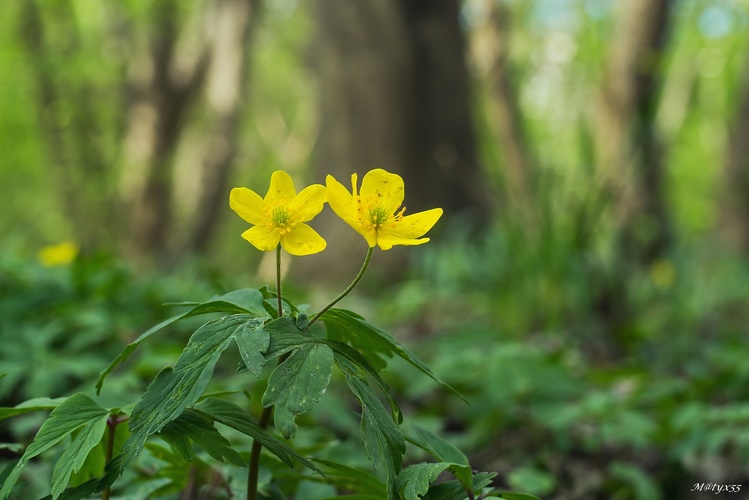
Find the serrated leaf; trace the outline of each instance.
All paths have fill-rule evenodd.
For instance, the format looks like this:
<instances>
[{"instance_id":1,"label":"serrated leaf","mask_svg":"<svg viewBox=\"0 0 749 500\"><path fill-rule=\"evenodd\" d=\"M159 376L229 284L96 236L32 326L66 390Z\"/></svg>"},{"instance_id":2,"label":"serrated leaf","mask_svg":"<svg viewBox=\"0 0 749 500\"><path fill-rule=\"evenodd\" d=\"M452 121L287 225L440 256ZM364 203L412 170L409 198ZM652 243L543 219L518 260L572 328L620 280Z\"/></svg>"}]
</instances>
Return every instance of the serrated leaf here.
<instances>
[{"instance_id":1,"label":"serrated leaf","mask_svg":"<svg viewBox=\"0 0 749 500\"><path fill-rule=\"evenodd\" d=\"M242 289L233 291L221 296L216 296L203 303L190 302L174 304L173 305L193 306L190 310L167 319L154 326L139 336L136 340L129 344L125 348L100 374L96 386L97 395L101 391L104 380L107 376L118 365L127 360L137 347L149 337L166 327L182 319L194 316L210 313L238 313L266 319L270 317L263 306L263 295L259 290L251 289Z\"/></svg>"},{"instance_id":2,"label":"serrated leaf","mask_svg":"<svg viewBox=\"0 0 749 500\"><path fill-rule=\"evenodd\" d=\"M351 311L333 308L324 313L321 318L325 324L328 338L349 343L355 349L363 355L376 369L381 370L385 368L387 358L397 355L431 378L444 388L452 392L463 400L468 402L458 391L448 384L435 376L431 370L419 359L395 339L385 332L373 325L357 314Z\"/></svg>"},{"instance_id":3,"label":"serrated leaf","mask_svg":"<svg viewBox=\"0 0 749 500\"><path fill-rule=\"evenodd\" d=\"M199 446L211 457L221 462L227 461L240 467L246 466L242 458L231 446L230 442L220 434L213 424L212 420L200 413L187 408L179 417L162 428L160 436L170 443L176 443L183 457L191 461L192 458L191 447L189 441L184 445L187 438Z\"/></svg>"},{"instance_id":4,"label":"serrated leaf","mask_svg":"<svg viewBox=\"0 0 749 500\"><path fill-rule=\"evenodd\" d=\"M0 500L7 498L29 460L54 446L77 430L83 428L92 422L96 422L103 418L105 422L110 412L98 406L89 396L79 393L68 398L53 410L47 420L43 423L34 439L17 464L12 470L0 490ZM83 446L78 450L83 453Z\"/></svg>"},{"instance_id":5,"label":"serrated leaf","mask_svg":"<svg viewBox=\"0 0 749 500\"><path fill-rule=\"evenodd\" d=\"M57 500L79 500L101 491L103 490L99 488L100 483L98 479L93 479L72 488L68 488L59 496ZM52 496L47 496L41 500L51 500Z\"/></svg>"},{"instance_id":6,"label":"serrated leaf","mask_svg":"<svg viewBox=\"0 0 749 500\"><path fill-rule=\"evenodd\" d=\"M267 361L281 356L307 344L312 344L319 341L307 333L301 330L291 317L285 316L267 323L263 328L270 333L270 344L265 355Z\"/></svg>"},{"instance_id":7,"label":"serrated leaf","mask_svg":"<svg viewBox=\"0 0 749 500\"><path fill-rule=\"evenodd\" d=\"M499 498L507 500L540 500L540 498L536 496L530 494L513 492L508 492L499 492Z\"/></svg>"},{"instance_id":8,"label":"serrated leaf","mask_svg":"<svg viewBox=\"0 0 749 500\"><path fill-rule=\"evenodd\" d=\"M365 381L359 377L351 374L351 368L349 367L343 371L350 389L360 402L362 407L361 431L365 450L372 461L375 469L384 467L387 481L387 490L388 498L397 498L394 486L395 479L401 468L403 455L405 451L405 440L398 427L386 410L377 396Z\"/></svg>"},{"instance_id":9,"label":"serrated leaf","mask_svg":"<svg viewBox=\"0 0 749 500\"><path fill-rule=\"evenodd\" d=\"M465 500L467 497L467 493L463 485L458 480L452 480L437 484L431 487L427 493L423 496L423 500ZM473 479L474 487L474 496L478 497L482 490L491 484L492 480L496 475L496 473L490 473L482 472L475 475Z\"/></svg>"},{"instance_id":10,"label":"serrated leaf","mask_svg":"<svg viewBox=\"0 0 749 500\"><path fill-rule=\"evenodd\" d=\"M384 492L384 489L382 494L378 495L364 494L340 495L333 497L329 497L321 500L337 500L341 499L348 500L382 500Z\"/></svg>"},{"instance_id":11,"label":"serrated leaf","mask_svg":"<svg viewBox=\"0 0 749 500\"><path fill-rule=\"evenodd\" d=\"M428 492L430 484L434 482L441 473L452 464L441 462L439 463L422 463L412 465L402 470L396 479L395 483L395 487L399 494L406 500L418 500Z\"/></svg>"},{"instance_id":12,"label":"serrated leaf","mask_svg":"<svg viewBox=\"0 0 749 500\"><path fill-rule=\"evenodd\" d=\"M406 436L407 440L423 449L428 453L441 462L451 462L466 466L470 465L464 453L451 443L440 436L417 425L410 425L411 435Z\"/></svg>"},{"instance_id":13,"label":"serrated leaf","mask_svg":"<svg viewBox=\"0 0 749 500\"><path fill-rule=\"evenodd\" d=\"M114 463L119 469L112 472L120 474L129 461L141 451L148 436L161 430L165 425L174 420L189 406L195 403L204 391L210 380L214 367L220 356L233 340L233 336L248 323L256 324L263 320L247 315L233 315L210 321L195 331L173 368L166 368L158 374L132 412L129 424L131 435L124 445L122 458Z\"/></svg>"},{"instance_id":14,"label":"serrated leaf","mask_svg":"<svg viewBox=\"0 0 749 500\"><path fill-rule=\"evenodd\" d=\"M295 435L297 428L295 417L308 411L322 396L326 390L331 378L334 355L332 350L324 344L306 344L296 350L284 361L277 366L270 376L267 388L263 396L262 403L264 407L275 405L275 426L287 440Z\"/></svg>"},{"instance_id":15,"label":"serrated leaf","mask_svg":"<svg viewBox=\"0 0 749 500\"><path fill-rule=\"evenodd\" d=\"M28 400L13 407L4 407L0 408L0 420L27 413L44 410L52 410L61 404L67 398L57 398L53 399L45 397Z\"/></svg>"},{"instance_id":16,"label":"serrated leaf","mask_svg":"<svg viewBox=\"0 0 749 500\"><path fill-rule=\"evenodd\" d=\"M325 339L320 340L330 347L336 355L336 360L340 355L359 368L373 379L386 397L390 405L394 420L399 424L403 421L402 412L392 396L389 387L370 363L357 351L347 344L339 341Z\"/></svg>"},{"instance_id":17,"label":"serrated leaf","mask_svg":"<svg viewBox=\"0 0 749 500\"><path fill-rule=\"evenodd\" d=\"M66 446L65 450L55 466L52 476L52 483L51 494L55 500L67 487L72 474L79 471L88 457L90 451L99 444L107 427L107 420L109 416L108 412L98 418L90 421L80 429L70 443Z\"/></svg>"},{"instance_id":18,"label":"serrated leaf","mask_svg":"<svg viewBox=\"0 0 749 500\"><path fill-rule=\"evenodd\" d=\"M239 350L245 367L257 377L259 377L266 362L265 353L267 353L270 345L270 332L259 325L253 328L248 324L239 330L234 338Z\"/></svg>"},{"instance_id":19,"label":"serrated leaf","mask_svg":"<svg viewBox=\"0 0 749 500\"><path fill-rule=\"evenodd\" d=\"M194 409L220 423L232 428L257 440L265 448L276 456L288 466L293 468L293 459L319 474L323 474L311 461L300 455L291 447L260 427L256 421L242 408L226 400L215 398L207 398L196 405Z\"/></svg>"},{"instance_id":20,"label":"serrated leaf","mask_svg":"<svg viewBox=\"0 0 749 500\"><path fill-rule=\"evenodd\" d=\"M329 460L321 459L314 459L325 466L325 482L334 485L343 490L358 493L355 495L342 495L343 498L361 497L362 498L375 498L381 500L386 494L386 485L376 476L370 472Z\"/></svg>"}]
</instances>

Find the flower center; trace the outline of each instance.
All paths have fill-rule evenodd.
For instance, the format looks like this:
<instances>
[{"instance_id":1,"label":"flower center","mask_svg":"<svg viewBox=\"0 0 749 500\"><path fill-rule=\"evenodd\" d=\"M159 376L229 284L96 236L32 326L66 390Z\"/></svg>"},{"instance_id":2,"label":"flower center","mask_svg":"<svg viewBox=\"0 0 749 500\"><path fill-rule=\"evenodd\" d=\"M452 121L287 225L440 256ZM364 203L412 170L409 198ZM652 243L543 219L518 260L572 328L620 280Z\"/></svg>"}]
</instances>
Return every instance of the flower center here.
<instances>
[{"instance_id":1,"label":"flower center","mask_svg":"<svg viewBox=\"0 0 749 500\"><path fill-rule=\"evenodd\" d=\"M279 230L282 235L287 233L292 230L293 224L291 221L291 216L289 212L285 206L277 206L272 209L271 218L275 227Z\"/></svg>"},{"instance_id":2,"label":"flower center","mask_svg":"<svg viewBox=\"0 0 749 500\"><path fill-rule=\"evenodd\" d=\"M389 216L388 212L384 208L383 206L378 204L369 207L368 214L368 220L371 225L375 228L382 226L388 220Z\"/></svg>"}]
</instances>

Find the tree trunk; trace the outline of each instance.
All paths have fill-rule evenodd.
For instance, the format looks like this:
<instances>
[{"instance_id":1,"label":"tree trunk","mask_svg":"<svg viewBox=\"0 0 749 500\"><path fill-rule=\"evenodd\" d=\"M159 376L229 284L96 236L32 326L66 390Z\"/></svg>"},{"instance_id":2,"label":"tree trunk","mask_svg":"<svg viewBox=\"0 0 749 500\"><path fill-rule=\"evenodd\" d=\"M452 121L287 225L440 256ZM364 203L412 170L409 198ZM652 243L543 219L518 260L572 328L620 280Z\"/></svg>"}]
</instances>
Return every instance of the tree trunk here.
<instances>
[{"instance_id":1,"label":"tree trunk","mask_svg":"<svg viewBox=\"0 0 749 500\"><path fill-rule=\"evenodd\" d=\"M50 163L54 168L53 175L61 198L63 209L70 222L76 243L86 250L94 248L112 248L108 243L117 232L110 224L115 212L111 203L112 192L108 180L108 170L101 144L102 127L90 97L92 93L89 82L60 78L59 64L73 65L79 49L79 37L72 9L68 2L59 2L52 7L54 15L66 29L56 32L48 33L42 13L35 0L30 0L22 4L22 37L29 55L29 60L37 85L39 120L44 139L47 145ZM75 102L75 106L65 105L70 102Z\"/></svg>"},{"instance_id":2,"label":"tree trunk","mask_svg":"<svg viewBox=\"0 0 749 500\"><path fill-rule=\"evenodd\" d=\"M319 78L321 118L320 134L315 157L316 181L323 182L325 173L330 173L347 186L352 172L363 174L373 168L381 168L401 174L406 184L407 214L439 206L445 209L444 225L459 212L468 213L477 218L486 218L488 202L476 157L474 136L469 104L468 79L464 57L464 42L458 19L458 2L454 0L376 0L365 2L317 0L314 13L318 28L315 66ZM361 247L362 259L366 248L363 239L327 213L316 224L328 241L328 249L318 257L297 262L296 276L319 277L332 281L350 279L359 263L355 260L347 267L352 248ZM395 249L374 258L380 260L378 267L395 271L403 261L403 254Z\"/></svg>"},{"instance_id":3,"label":"tree trunk","mask_svg":"<svg viewBox=\"0 0 749 500\"><path fill-rule=\"evenodd\" d=\"M134 64L130 86L129 123L126 152L126 162L122 183L130 215L130 246L133 254L140 258L165 257L174 258L191 251L204 251L214 233L220 208L226 205L228 178L236 151L239 115L246 92L247 70L247 46L259 0L213 0L204 14L204 38L199 41L199 51L192 47L180 52L177 42L179 31L178 2L170 0L157 3L149 54ZM202 123L195 127L203 138L196 141L195 153L186 166L175 169L175 153L185 139L190 111L201 103L201 90L204 96L204 106L200 107ZM190 178L182 184L192 187L186 191L174 191L179 174ZM179 224L178 205L186 209L185 219L191 221L182 228ZM174 233L178 230L184 232L184 238Z\"/></svg>"},{"instance_id":4,"label":"tree trunk","mask_svg":"<svg viewBox=\"0 0 749 500\"><path fill-rule=\"evenodd\" d=\"M749 256L749 59L746 60L741 94L738 98L739 104L729 136L725 160L725 176L726 180L725 193L721 210L721 231L728 244L733 248Z\"/></svg>"},{"instance_id":5,"label":"tree trunk","mask_svg":"<svg viewBox=\"0 0 749 500\"><path fill-rule=\"evenodd\" d=\"M671 237L671 226L665 196L663 148L655 128L655 115L662 82L663 52L669 31L673 0L632 0L620 3L624 9L613 43L609 66L605 79L598 120L598 150L604 188L611 191L617 214L621 220L619 237L622 256L627 262L646 265L658 258L668 247Z\"/></svg>"},{"instance_id":6,"label":"tree trunk","mask_svg":"<svg viewBox=\"0 0 749 500\"><path fill-rule=\"evenodd\" d=\"M135 60L129 72L128 93L130 97L127 106L128 123L125 146L125 162L122 180L122 189L130 221L128 244L130 251L135 257L146 258L166 255L172 220L172 186L173 156L181 133L186 122L185 117L190 106L193 102L203 74L204 65L195 63L189 71L178 71L175 63L179 21L177 1L165 0L154 5L150 41L147 53Z\"/></svg>"},{"instance_id":7,"label":"tree trunk","mask_svg":"<svg viewBox=\"0 0 749 500\"><path fill-rule=\"evenodd\" d=\"M619 224L616 230L613 271L590 269L591 288L598 291L593 308L610 334L607 357L616 357L627 351L630 318L627 280L635 273L650 265L664 254L671 242L671 227L665 195L663 147L655 129L655 116L662 83L663 53L669 31L673 0L629 0L620 4L622 10L613 40L609 66L604 81L597 122L597 154L601 188L606 191Z\"/></svg>"},{"instance_id":8,"label":"tree trunk","mask_svg":"<svg viewBox=\"0 0 749 500\"><path fill-rule=\"evenodd\" d=\"M220 211L226 207L228 196L228 180L237 148L239 120L247 91L247 48L259 17L260 0L221 0L216 2L209 42L209 64L205 92L207 128L202 165L198 174L201 180L199 192L196 197L197 203L187 247L197 252L205 251L216 229Z\"/></svg>"},{"instance_id":9,"label":"tree trunk","mask_svg":"<svg viewBox=\"0 0 749 500\"><path fill-rule=\"evenodd\" d=\"M524 225L535 225L536 213L536 162L527 135L526 126L519 104L519 95L510 58L510 48L512 13L505 3L489 0L484 0L483 5L487 12L486 21L479 27L473 30L472 43L475 63L488 88L489 120L497 133L501 158L501 174L504 186L502 205L502 212L513 219L519 218Z\"/></svg>"}]
</instances>

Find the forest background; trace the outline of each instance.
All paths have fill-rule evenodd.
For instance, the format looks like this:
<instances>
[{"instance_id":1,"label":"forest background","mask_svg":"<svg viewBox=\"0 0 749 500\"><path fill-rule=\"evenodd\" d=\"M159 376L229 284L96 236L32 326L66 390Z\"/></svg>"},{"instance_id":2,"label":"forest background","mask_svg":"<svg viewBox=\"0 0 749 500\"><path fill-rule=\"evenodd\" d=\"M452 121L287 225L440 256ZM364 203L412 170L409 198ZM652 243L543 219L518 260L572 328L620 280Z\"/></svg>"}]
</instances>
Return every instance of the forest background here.
<instances>
[{"instance_id":1,"label":"forest background","mask_svg":"<svg viewBox=\"0 0 749 500\"><path fill-rule=\"evenodd\" d=\"M165 315L161 302L203 298L241 286L258 286L272 280L273 264L239 237L246 225L228 209L228 190L236 185L262 190L272 170L285 169L302 185L382 167L405 177L408 213L441 206L446 212L426 246L378 254L357 301L433 366L437 375L466 394L470 407L433 386L407 383L410 368L393 363L391 384L417 417L465 447L477 469L499 471L498 483L549 498L687 498L694 483L749 484L749 137L749 3L743 0L450 0L296 1L231 0L157 1L24 0L0 3L0 235L0 398L7 407L30 397L62 395L85 386L127 342ZM357 237L323 216L315 226L329 243L320 255L291 260L287 278L311 299L352 278L365 251ZM69 240L79 251L72 266L52 266L38 250ZM168 345L141 360L140 381L148 380L169 351ZM2 441L23 439L34 423L4 431Z\"/></svg>"}]
</instances>

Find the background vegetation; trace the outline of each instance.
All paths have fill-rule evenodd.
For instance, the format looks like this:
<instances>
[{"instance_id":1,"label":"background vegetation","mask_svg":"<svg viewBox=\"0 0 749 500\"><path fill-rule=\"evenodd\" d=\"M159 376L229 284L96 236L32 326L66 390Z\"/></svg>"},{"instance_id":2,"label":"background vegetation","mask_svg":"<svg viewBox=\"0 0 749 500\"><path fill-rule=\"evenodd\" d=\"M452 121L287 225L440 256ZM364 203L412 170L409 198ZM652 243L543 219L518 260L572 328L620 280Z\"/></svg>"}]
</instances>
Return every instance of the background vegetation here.
<instances>
[{"instance_id":1,"label":"background vegetation","mask_svg":"<svg viewBox=\"0 0 749 500\"><path fill-rule=\"evenodd\" d=\"M379 166L404 175L409 213L438 206L447 212L428 246L376 254L366 290L353 297L374 321L389 328L471 401L470 407L394 361L388 379L411 418L462 445L476 469L498 471L497 483L548 498L688 498L695 483L743 484L749 490L749 337L747 333L749 282L749 4L742 0L598 0L278 1L246 0L144 1L29 0L0 2L0 180L5 208L0 215L0 406L11 406L28 398L92 390L95 376L129 341L170 313L161 303L204 298L236 288L270 283L266 261L239 237L244 225L227 207L232 185L263 189L271 172L282 167L302 182L322 182L327 172L343 179ZM290 262L291 293L312 301L353 276L365 252L359 237L322 220L316 225L330 245L324 254ZM175 354L188 330L151 345L116 382L123 393L137 393ZM70 239L81 251L72 265L47 267L36 257L39 249ZM345 403L312 414L339 435L357 426ZM39 421L29 417L2 428L2 442L27 443Z\"/></svg>"}]
</instances>

